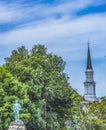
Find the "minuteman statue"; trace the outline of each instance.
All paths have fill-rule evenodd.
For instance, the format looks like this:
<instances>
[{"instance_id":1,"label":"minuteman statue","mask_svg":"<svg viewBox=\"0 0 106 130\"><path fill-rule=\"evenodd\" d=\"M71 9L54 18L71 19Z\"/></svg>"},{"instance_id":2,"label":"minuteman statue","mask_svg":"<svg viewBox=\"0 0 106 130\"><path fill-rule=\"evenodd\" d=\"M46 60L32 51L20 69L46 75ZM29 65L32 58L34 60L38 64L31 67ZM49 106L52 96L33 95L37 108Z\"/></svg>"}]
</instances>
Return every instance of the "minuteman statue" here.
<instances>
[{"instance_id":1,"label":"minuteman statue","mask_svg":"<svg viewBox=\"0 0 106 130\"><path fill-rule=\"evenodd\" d=\"M19 120L19 112L21 109L21 107L19 103L18 104L18 100L16 100L14 105L13 108L13 112L15 115L15 120Z\"/></svg>"}]
</instances>

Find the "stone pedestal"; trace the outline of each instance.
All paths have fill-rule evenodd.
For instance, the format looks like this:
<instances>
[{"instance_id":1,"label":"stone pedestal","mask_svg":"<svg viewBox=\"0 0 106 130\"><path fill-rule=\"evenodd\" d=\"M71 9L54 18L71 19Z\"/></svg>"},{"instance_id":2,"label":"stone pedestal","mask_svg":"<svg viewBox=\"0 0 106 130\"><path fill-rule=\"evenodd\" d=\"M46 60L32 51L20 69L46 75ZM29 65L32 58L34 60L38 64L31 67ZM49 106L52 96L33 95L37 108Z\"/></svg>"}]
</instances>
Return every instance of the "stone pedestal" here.
<instances>
[{"instance_id":1,"label":"stone pedestal","mask_svg":"<svg viewBox=\"0 0 106 130\"><path fill-rule=\"evenodd\" d=\"M15 121L10 123L9 129L7 130L26 130L26 128L24 124L21 120L17 120Z\"/></svg>"}]
</instances>

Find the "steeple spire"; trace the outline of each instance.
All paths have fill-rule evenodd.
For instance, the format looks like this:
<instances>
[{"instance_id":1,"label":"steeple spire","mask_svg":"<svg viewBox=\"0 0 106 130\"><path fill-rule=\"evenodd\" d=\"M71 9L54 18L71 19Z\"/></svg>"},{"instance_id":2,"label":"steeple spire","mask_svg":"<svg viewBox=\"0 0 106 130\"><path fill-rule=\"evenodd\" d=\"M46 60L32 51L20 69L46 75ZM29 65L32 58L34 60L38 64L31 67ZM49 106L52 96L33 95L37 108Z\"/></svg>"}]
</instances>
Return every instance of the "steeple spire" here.
<instances>
[{"instance_id":1,"label":"steeple spire","mask_svg":"<svg viewBox=\"0 0 106 130\"><path fill-rule=\"evenodd\" d=\"M92 69L92 66L90 53L89 40L88 43L88 48L87 61L87 65L86 69Z\"/></svg>"}]
</instances>

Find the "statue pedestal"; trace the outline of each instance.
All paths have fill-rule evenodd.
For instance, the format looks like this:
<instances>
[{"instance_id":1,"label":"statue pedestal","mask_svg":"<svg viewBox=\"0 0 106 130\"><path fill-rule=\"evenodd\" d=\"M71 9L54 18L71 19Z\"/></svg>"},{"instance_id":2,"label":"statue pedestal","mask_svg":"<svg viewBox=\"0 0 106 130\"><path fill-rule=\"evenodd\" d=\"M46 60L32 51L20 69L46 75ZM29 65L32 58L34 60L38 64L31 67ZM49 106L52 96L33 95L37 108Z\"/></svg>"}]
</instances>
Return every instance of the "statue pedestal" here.
<instances>
[{"instance_id":1,"label":"statue pedestal","mask_svg":"<svg viewBox=\"0 0 106 130\"><path fill-rule=\"evenodd\" d=\"M21 120L17 120L15 121L10 123L9 129L7 130L26 130L26 128L24 124Z\"/></svg>"}]
</instances>

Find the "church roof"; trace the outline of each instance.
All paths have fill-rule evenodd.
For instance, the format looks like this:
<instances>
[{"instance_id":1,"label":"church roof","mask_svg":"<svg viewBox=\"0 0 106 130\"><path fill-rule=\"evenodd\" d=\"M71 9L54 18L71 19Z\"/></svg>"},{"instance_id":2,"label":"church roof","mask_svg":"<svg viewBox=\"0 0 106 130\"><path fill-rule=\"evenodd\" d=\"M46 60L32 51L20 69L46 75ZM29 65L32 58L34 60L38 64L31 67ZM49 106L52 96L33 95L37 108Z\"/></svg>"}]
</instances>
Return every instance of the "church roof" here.
<instances>
[{"instance_id":1,"label":"church roof","mask_svg":"<svg viewBox=\"0 0 106 130\"><path fill-rule=\"evenodd\" d=\"M89 41L88 44L88 48L87 61L87 68L85 69L92 69L92 65L90 52Z\"/></svg>"}]
</instances>

